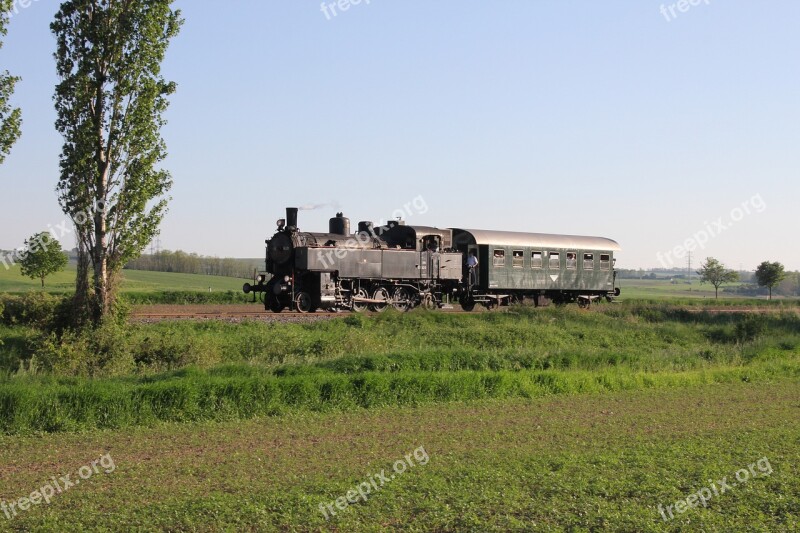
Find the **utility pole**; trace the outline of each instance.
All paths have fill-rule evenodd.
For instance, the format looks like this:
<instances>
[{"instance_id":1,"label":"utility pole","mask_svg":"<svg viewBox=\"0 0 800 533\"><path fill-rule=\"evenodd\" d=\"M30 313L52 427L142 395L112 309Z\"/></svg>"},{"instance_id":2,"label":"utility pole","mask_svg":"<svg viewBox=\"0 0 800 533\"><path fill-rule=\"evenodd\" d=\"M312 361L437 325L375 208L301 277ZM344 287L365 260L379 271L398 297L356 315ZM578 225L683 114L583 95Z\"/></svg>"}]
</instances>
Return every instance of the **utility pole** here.
<instances>
[{"instance_id":1,"label":"utility pole","mask_svg":"<svg viewBox=\"0 0 800 533\"><path fill-rule=\"evenodd\" d=\"M687 264L688 262L687 269L687 274L688 282L691 286L691 271L692 273L691 266L691 251L687 252Z\"/></svg>"}]
</instances>

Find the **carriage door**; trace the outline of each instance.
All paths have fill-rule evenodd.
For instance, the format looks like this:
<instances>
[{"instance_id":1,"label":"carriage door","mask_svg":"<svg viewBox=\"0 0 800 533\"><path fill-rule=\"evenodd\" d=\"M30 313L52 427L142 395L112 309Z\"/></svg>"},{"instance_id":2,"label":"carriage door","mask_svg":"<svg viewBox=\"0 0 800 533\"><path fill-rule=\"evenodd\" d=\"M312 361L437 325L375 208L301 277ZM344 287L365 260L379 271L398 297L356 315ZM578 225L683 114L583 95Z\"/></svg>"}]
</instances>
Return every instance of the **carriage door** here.
<instances>
[{"instance_id":1,"label":"carriage door","mask_svg":"<svg viewBox=\"0 0 800 533\"><path fill-rule=\"evenodd\" d=\"M422 248L420 262L420 279L433 279L439 277L440 247L439 236L431 235L422 239Z\"/></svg>"},{"instance_id":2,"label":"carriage door","mask_svg":"<svg viewBox=\"0 0 800 533\"><path fill-rule=\"evenodd\" d=\"M470 269L468 265L470 254L473 254L476 259L480 257L479 250L477 245L469 245L465 257L465 271L464 278L467 282L468 286L480 286L480 272L481 268L480 263L477 267Z\"/></svg>"}]
</instances>

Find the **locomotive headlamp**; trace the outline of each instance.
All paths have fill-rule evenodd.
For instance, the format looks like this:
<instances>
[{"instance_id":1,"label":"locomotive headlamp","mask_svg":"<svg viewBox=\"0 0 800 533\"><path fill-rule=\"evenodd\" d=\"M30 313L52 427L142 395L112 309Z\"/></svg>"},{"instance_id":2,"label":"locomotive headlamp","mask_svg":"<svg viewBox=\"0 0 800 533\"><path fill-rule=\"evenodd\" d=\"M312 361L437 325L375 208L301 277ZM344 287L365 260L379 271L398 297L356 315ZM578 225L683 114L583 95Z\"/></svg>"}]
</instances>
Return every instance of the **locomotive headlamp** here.
<instances>
[{"instance_id":1,"label":"locomotive headlamp","mask_svg":"<svg viewBox=\"0 0 800 533\"><path fill-rule=\"evenodd\" d=\"M288 275L284 277L284 282L287 283L289 282L291 278Z\"/></svg>"},{"instance_id":2,"label":"locomotive headlamp","mask_svg":"<svg viewBox=\"0 0 800 533\"><path fill-rule=\"evenodd\" d=\"M278 219L276 223L277 225L279 230L283 229L284 226L285 228L286 223L285 219Z\"/></svg>"}]
</instances>

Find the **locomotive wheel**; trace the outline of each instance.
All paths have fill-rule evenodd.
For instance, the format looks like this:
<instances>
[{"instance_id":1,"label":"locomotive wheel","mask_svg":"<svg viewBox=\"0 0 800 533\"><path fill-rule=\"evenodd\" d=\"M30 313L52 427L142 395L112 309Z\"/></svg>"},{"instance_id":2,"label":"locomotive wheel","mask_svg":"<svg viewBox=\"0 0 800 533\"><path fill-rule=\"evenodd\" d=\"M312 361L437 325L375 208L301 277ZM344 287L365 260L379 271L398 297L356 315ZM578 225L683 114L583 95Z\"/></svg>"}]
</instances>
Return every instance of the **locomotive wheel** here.
<instances>
[{"instance_id":1,"label":"locomotive wheel","mask_svg":"<svg viewBox=\"0 0 800 533\"><path fill-rule=\"evenodd\" d=\"M395 309L399 311L404 312L410 310L413 304L411 295L408 289L401 287L397 287L393 292L392 300L392 304Z\"/></svg>"},{"instance_id":2,"label":"locomotive wheel","mask_svg":"<svg viewBox=\"0 0 800 533\"><path fill-rule=\"evenodd\" d=\"M469 296L462 296L459 301L462 308L465 312L470 312L474 310L476 304L473 297Z\"/></svg>"},{"instance_id":3,"label":"locomotive wheel","mask_svg":"<svg viewBox=\"0 0 800 533\"><path fill-rule=\"evenodd\" d=\"M275 313L279 313L283 310L285 306L278 300L278 298L273 295L268 295L268 306L271 311Z\"/></svg>"},{"instance_id":4,"label":"locomotive wheel","mask_svg":"<svg viewBox=\"0 0 800 533\"><path fill-rule=\"evenodd\" d=\"M354 312L363 312L367 310L369 305L367 303L359 302L354 301L352 305ZM368 299L369 297L366 291L362 287L353 293L353 296L359 298Z\"/></svg>"},{"instance_id":5,"label":"locomotive wheel","mask_svg":"<svg viewBox=\"0 0 800 533\"><path fill-rule=\"evenodd\" d=\"M380 303L378 304L374 303L370 305L371 309L376 312L381 312L385 311L388 307L390 301L390 297L388 291L382 287L375 290L373 294L372 299L377 300L381 300L386 303Z\"/></svg>"},{"instance_id":6,"label":"locomotive wheel","mask_svg":"<svg viewBox=\"0 0 800 533\"><path fill-rule=\"evenodd\" d=\"M307 313L312 312L313 308L311 296L305 292L301 292L296 295L295 300L295 307L298 312L303 313Z\"/></svg>"}]
</instances>

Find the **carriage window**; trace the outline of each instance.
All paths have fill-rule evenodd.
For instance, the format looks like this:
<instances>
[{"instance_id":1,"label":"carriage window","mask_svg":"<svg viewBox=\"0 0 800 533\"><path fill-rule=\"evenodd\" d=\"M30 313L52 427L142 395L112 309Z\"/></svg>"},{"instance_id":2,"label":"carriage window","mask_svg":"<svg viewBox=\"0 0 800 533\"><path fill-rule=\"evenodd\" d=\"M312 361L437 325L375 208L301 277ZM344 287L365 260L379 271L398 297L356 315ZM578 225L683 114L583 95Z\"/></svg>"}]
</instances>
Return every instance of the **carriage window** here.
<instances>
[{"instance_id":1,"label":"carriage window","mask_svg":"<svg viewBox=\"0 0 800 533\"><path fill-rule=\"evenodd\" d=\"M577 265L577 254L574 252L568 252L566 258L567 256L566 265L567 269L576 269Z\"/></svg>"},{"instance_id":2,"label":"carriage window","mask_svg":"<svg viewBox=\"0 0 800 533\"><path fill-rule=\"evenodd\" d=\"M608 254L601 254L600 259L600 268L603 270L610 270L610 255Z\"/></svg>"},{"instance_id":3,"label":"carriage window","mask_svg":"<svg viewBox=\"0 0 800 533\"><path fill-rule=\"evenodd\" d=\"M531 253L531 268L537 269L541 269L543 266L543 261L542 252L535 251Z\"/></svg>"},{"instance_id":4,"label":"carriage window","mask_svg":"<svg viewBox=\"0 0 800 533\"><path fill-rule=\"evenodd\" d=\"M584 269L589 270L593 270L594 268L594 258L593 254L587 253L586 252L583 256L583 265Z\"/></svg>"},{"instance_id":5,"label":"carriage window","mask_svg":"<svg viewBox=\"0 0 800 533\"><path fill-rule=\"evenodd\" d=\"M514 250L513 253L513 259L512 264L514 268L520 268L524 266L524 252L520 250Z\"/></svg>"},{"instance_id":6,"label":"carriage window","mask_svg":"<svg viewBox=\"0 0 800 533\"><path fill-rule=\"evenodd\" d=\"M560 269L560 254L557 252L550 252L549 257L549 268L552 269Z\"/></svg>"},{"instance_id":7,"label":"carriage window","mask_svg":"<svg viewBox=\"0 0 800 533\"><path fill-rule=\"evenodd\" d=\"M505 250L499 249L495 249L493 257L493 266L497 267L501 267L505 266Z\"/></svg>"}]
</instances>

